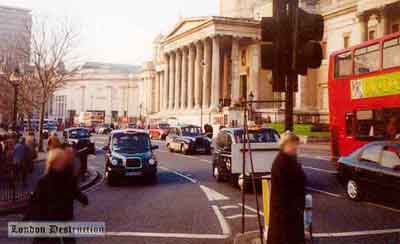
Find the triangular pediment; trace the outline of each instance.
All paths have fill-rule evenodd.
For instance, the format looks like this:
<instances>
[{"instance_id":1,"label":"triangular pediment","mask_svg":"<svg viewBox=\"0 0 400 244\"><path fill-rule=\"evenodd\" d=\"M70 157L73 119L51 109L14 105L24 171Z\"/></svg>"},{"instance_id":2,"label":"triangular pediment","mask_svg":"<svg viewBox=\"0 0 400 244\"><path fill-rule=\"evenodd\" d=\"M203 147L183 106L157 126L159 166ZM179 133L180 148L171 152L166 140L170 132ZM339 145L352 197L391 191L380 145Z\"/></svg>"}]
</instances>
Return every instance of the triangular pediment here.
<instances>
[{"instance_id":1,"label":"triangular pediment","mask_svg":"<svg viewBox=\"0 0 400 244\"><path fill-rule=\"evenodd\" d=\"M184 19L178 22L175 26L165 37L165 39L169 39L170 38L186 32L199 26L200 26L206 22L211 18L209 17L197 17L195 18L190 18Z\"/></svg>"}]
</instances>

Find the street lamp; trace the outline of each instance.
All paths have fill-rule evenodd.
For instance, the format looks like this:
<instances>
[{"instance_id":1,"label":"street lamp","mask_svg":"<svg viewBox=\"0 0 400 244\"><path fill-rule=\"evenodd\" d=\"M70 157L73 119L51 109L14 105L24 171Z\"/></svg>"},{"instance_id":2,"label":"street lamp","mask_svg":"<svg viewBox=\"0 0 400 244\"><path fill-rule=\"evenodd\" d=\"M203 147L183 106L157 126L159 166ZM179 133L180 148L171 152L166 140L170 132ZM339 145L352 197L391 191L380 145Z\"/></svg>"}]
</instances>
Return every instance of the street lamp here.
<instances>
[{"instance_id":1,"label":"street lamp","mask_svg":"<svg viewBox=\"0 0 400 244\"><path fill-rule=\"evenodd\" d=\"M17 118L17 113L18 109L17 105L18 99L18 92L20 77L20 71L17 67L14 72L11 74L10 79L12 85L14 90L13 113L13 123L12 128L14 132L16 130Z\"/></svg>"}]
</instances>

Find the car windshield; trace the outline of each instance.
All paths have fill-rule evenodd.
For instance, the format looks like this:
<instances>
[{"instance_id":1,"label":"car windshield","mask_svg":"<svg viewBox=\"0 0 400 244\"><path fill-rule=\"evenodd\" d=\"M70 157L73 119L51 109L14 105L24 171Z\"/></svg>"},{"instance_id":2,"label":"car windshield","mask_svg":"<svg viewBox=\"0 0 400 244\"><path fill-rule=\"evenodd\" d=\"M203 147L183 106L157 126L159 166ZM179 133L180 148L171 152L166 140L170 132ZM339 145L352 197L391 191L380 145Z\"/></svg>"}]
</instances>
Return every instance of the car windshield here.
<instances>
[{"instance_id":1,"label":"car windshield","mask_svg":"<svg viewBox=\"0 0 400 244\"><path fill-rule=\"evenodd\" d=\"M90 134L88 130L86 129L74 129L76 130L71 130L69 133L69 137L72 139L85 138L90 137Z\"/></svg>"},{"instance_id":2,"label":"car windshield","mask_svg":"<svg viewBox=\"0 0 400 244\"><path fill-rule=\"evenodd\" d=\"M278 133L276 131L268 129L263 129L265 130L251 130L249 131L249 135L250 143L271 143L278 142L278 141L280 137ZM242 143L244 142L243 137L243 131L239 131L235 132L235 139L238 143Z\"/></svg>"},{"instance_id":3,"label":"car windshield","mask_svg":"<svg viewBox=\"0 0 400 244\"><path fill-rule=\"evenodd\" d=\"M159 128L162 129L168 129L170 127L169 124L159 124Z\"/></svg>"},{"instance_id":4,"label":"car windshield","mask_svg":"<svg viewBox=\"0 0 400 244\"><path fill-rule=\"evenodd\" d=\"M184 136L196 136L201 135L201 128L199 127L182 127L181 129L183 137Z\"/></svg>"},{"instance_id":5,"label":"car windshield","mask_svg":"<svg viewBox=\"0 0 400 244\"><path fill-rule=\"evenodd\" d=\"M112 143L114 151L119 152L140 153L150 151L150 142L147 134L143 133L133 133L131 134L127 133L118 133L113 135Z\"/></svg>"}]
</instances>

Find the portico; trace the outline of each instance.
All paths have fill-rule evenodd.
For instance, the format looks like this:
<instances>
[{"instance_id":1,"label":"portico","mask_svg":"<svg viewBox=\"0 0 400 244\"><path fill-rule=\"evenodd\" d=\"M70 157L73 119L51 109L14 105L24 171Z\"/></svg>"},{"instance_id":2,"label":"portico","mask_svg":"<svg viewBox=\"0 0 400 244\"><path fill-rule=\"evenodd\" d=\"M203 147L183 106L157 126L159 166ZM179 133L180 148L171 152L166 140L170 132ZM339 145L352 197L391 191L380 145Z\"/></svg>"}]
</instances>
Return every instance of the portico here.
<instances>
[{"instance_id":1,"label":"portico","mask_svg":"<svg viewBox=\"0 0 400 244\"><path fill-rule=\"evenodd\" d=\"M260 33L259 22L255 20L221 17L187 18L179 23L165 36L160 40L159 57L156 82L160 83L154 87L161 89L154 94L160 94L160 98L154 100L160 103L154 108L160 108L155 112L155 116L166 119L172 117L178 118L179 122L199 124L200 111L203 111L204 122L213 124L214 116L221 113L224 107L235 107L242 96L246 96L251 88L256 94L259 81L260 59L260 53L246 52L249 47L255 46L259 47ZM245 62L252 63L251 70L249 65ZM241 82L241 76L247 77Z\"/></svg>"}]
</instances>

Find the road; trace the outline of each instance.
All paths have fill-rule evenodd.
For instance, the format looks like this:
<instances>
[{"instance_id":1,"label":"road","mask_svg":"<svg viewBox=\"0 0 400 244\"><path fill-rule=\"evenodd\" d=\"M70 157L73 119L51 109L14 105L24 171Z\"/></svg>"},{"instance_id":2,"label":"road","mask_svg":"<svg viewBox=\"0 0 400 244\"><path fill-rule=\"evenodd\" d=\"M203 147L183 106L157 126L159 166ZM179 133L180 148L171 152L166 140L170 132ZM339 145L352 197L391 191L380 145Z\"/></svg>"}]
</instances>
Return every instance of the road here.
<instances>
[{"instance_id":1,"label":"road","mask_svg":"<svg viewBox=\"0 0 400 244\"><path fill-rule=\"evenodd\" d=\"M179 243L232 243L233 237L241 231L241 195L239 190L227 183L217 183L211 175L211 156L201 155L184 155L167 152L163 143L155 141L160 146L157 155L160 166L157 183L150 184L140 179L130 180L118 187L108 187L103 178L87 191L91 204L86 208L76 205L76 219L83 221L105 221L108 235L104 238L80 239L78 243ZM344 188L337 182L334 165L328 160L329 156L327 151L319 148L308 147L302 149L300 155L308 180L307 188L314 198L313 220L315 243L400 243L400 210L389 204L373 200L366 202L353 202L346 198ZM256 230L257 226L255 194L249 193L246 197L246 231ZM89 165L102 172L104 171L104 156L101 149L106 142L107 137L95 135L94 139L99 150L97 156L90 159ZM0 243L26 243L22 240L10 240L5 238L3 232L3 240L0 236ZM9 216L10 220L18 219L18 216ZM1 224L4 230L5 222L5 218Z\"/></svg>"}]
</instances>

